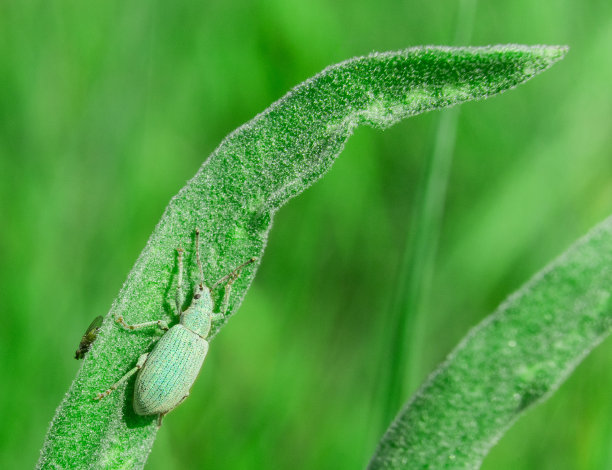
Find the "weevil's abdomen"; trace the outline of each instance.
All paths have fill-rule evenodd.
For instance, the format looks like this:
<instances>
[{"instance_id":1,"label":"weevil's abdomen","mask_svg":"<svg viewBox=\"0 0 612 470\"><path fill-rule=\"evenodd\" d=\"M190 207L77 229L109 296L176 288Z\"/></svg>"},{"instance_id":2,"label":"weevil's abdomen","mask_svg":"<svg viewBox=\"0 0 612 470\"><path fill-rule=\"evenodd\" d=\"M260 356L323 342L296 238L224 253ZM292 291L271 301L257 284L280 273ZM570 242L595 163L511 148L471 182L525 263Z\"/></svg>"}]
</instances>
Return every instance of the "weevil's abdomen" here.
<instances>
[{"instance_id":1,"label":"weevil's abdomen","mask_svg":"<svg viewBox=\"0 0 612 470\"><path fill-rule=\"evenodd\" d=\"M134 397L134 410L139 415L151 415L167 413L178 405L187 395L199 372L208 351L208 342L201 337L179 324L174 326L162 336L149 355L144 365L137 375Z\"/></svg>"}]
</instances>

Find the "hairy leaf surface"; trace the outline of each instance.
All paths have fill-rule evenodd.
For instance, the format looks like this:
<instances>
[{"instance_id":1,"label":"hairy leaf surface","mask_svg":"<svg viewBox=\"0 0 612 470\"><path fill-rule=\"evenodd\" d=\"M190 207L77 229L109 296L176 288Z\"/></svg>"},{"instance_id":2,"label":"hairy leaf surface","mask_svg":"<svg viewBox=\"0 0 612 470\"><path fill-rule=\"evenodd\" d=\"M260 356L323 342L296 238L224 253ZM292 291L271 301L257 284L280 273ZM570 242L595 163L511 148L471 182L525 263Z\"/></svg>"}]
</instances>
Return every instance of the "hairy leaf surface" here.
<instances>
[{"instance_id":1,"label":"hairy leaf surface","mask_svg":"<svg viewBox=\"0 0 612 470\"><path fill-rule=\"evenodd\" d=\"M274 214L287 200L303 191L327 171L356 126L364 124L383 129L409 116L471 100L486 98L518 85L551 66L565 54L565 48L542 46L528 47L515 45L478 48L425 47L355 58L329 68L295 88L265 111L229 135L212 154L198 172L170 202L106 317L98 337L55 415L38 462L41 468L138 468L144 465L157 431L155 417L137 417L132 410L133 379L101 402L92 401L95 395L109 386L135 365L138 356L150 348L156 337L152 332L127 333L112 320L121 314L129 323L163 319L176 324L173 307L177 268L176 249L182 246L186 251L187 279L191 286L198 278L194 260L194 228L201 229L205 277L209 285L248 258L262 256ZM255 274L256 265L251 265L234 285L229 313L235 312ZM213 334L223 325L217 324Z\"/></svg>"},{"instance_id":2,"label":"hairy leaf surface","mask_svg":"<svg viewBox=\"0 0 612 470\"><path fill-rule=\"evenodd\" d=\"M439 367L409 402L387 431L369 467L373 469L478 468L487 452L525 410L549 397L587 354L609 334L612 328L612 218L608 218L513 295L469 334Z\"/></svg>"}]
</instances>

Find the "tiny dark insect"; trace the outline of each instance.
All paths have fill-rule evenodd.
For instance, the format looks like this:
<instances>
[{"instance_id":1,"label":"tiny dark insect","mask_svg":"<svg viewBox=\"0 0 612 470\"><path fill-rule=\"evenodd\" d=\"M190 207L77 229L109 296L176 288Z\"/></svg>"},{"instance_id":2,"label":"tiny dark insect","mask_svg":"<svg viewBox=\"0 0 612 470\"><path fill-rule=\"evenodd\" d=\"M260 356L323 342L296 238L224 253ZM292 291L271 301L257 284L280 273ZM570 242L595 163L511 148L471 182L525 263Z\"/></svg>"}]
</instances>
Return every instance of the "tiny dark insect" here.
<instances>
[{"instance_id":1,"label":"tiny dark insect","mask_svg":"<svg viewBox=\"0 0 612 470\"><path fill-rule=\"evenodd\" d=\"M90 350L92 343L97 339L98 333L103 321L103 316L97 316L91 323L82 337L81 341L75 354L75 359L84 359L85 354Z\"/></svg>"}]
</instances>

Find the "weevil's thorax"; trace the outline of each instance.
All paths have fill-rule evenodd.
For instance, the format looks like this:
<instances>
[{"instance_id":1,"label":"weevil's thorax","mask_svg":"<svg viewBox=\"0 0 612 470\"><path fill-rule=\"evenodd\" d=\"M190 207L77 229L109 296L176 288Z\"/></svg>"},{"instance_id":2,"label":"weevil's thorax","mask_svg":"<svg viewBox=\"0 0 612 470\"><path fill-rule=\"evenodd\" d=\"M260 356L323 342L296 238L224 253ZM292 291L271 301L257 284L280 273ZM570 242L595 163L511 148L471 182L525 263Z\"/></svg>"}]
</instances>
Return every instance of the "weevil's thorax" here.
<instances>
[{"instance_id":1,"label":"weevil's thorax","mask_svg":"<svg viewBox=\"0 0 612 470\"><path fill-rule=\"evenodd\" d=\"M188 309L183 312L181 316L180 323L185 327L204 338L208 337L211 327L211 316L213 309L213 301L209 289L201 284L196 287L192 302Z\"/></svg>"}]
</instances>

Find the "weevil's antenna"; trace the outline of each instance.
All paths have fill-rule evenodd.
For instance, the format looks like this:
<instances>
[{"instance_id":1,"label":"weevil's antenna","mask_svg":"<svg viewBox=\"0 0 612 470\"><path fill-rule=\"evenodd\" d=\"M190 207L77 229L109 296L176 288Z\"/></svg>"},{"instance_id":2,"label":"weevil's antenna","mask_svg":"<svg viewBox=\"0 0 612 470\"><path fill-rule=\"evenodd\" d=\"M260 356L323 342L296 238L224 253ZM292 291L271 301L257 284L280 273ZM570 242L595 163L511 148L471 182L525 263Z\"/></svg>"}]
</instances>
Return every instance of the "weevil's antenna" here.
<instances>
[{"instance_id":1,"label":"weevil's antenna","mask_svg":"<svg viewBox=\"0 0 612 470\"><path fill-rule=\"evenodd\" d=\"M256 261L258 259L254 257L248 260L236 268L231 272L214 283L211 289L215 289L219 285L223 283L228 281L232 282L238 277L239 271L248 265Z\"/></svg>"},{"instance_id":2,"label":"weevil's antenna","mask_svg":"<svg viewBox=\"0 0 612 470\"><path fill-rule=\"evenodd\" d=\"M196 226L195 233L196 254L196 258L198 267L200 274L200 283L203 287L204 283L203 269L200 257L199 249L200 243L199 238L200 232L198 228Z\"/></svg>"},{"instance_id":3,"label":"weevil's antenna","mask_svg":"<svg viewBox=\"0 0 612 470\"><path fill-rule=\"evenodd\" d=\"M182 247L177 248L178 268L177 287L175 300L176 308L176 314L180 316L182 313L182 307L184 300L182 288L183 284L183 255L184 251Z\"/></svg>"}]
</instances>

